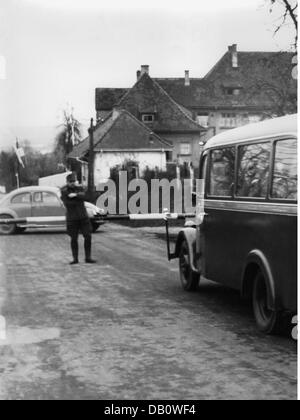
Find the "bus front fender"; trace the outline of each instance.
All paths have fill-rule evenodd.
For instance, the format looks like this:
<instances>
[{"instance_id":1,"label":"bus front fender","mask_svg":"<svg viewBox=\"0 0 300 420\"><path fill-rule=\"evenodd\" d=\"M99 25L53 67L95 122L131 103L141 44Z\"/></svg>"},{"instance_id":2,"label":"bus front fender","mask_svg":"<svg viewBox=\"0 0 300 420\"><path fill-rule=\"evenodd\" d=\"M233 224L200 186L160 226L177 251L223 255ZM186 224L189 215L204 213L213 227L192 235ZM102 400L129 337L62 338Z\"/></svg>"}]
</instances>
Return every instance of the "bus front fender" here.
<instances>
[{"instance_id":1,"label":"bus front fender","mask_svg":"<svg viewBox=\"0 0 300 420\"><path fill-rule=\"evenodd\" d=\"M193 271L198 273L199 271L196 267L196 240L197 230L194 228L186 228L179 232L177 239L175 250L175 255L174 253L175 258L179 258L181 246L184 241L187 243L190 257L190 261L191 267Z\"/></svg>"},{"instance_id":2,"label":"bus front fender","mask_svg":"<svg viewBox=\"0 0 300 420\"><path fill-rule=\"evenodd\" d=\"M252 290L254 281L254 277L258 271L256 270L261 270L262 274L263 274L266 281L267 288L268 294L268 304L270 309L275 310L276 308L276 303L275 284L274 279L270 265L266 257L261 250L254 250L249 253L246 264L243 272L241 292L242 296L246 297L249 296Z\"/></svg>"}]
</instances>

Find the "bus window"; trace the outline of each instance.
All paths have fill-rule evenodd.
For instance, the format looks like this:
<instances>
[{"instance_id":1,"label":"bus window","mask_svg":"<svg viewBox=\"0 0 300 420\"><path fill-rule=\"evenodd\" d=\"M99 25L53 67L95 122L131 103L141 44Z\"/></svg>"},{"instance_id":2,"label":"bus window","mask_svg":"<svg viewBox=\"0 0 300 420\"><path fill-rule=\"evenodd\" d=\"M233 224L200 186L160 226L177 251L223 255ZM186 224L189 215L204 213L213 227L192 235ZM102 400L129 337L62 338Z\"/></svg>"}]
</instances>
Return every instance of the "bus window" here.
<instances>
[{"instance_id":1,"label":"bus window","mask_svg":"<svg viewBox=\"0 0 300 420\"><path fill-rule=\"evenodd\" d=\"M266 198L268 189L268 183L270 167L271 143L261 143L259 144L253 144L239 147L238 156L238 181L237 196L242 197L249 197Z\"/></svg>"},{"instance_id":2,"label":"bus window","mask_svg":"<svg viewBox=\"0 0 300 420\"><path fill-rule=\"evenodd\" d=\"M234 181L235 152L235 148L233 147L227 148L214 150L211 152L210 169L210 178L209 195L213 196L232 197L232 188Z\"/></svg>"},{"instance_id":3,"label":"bus window","mask_svg":"<svg viewBox=\"0 0 300 420\"><path fill-rule=\"evenodd\" d=\"M272 198L292 200L297 200L297 143L296 139L288 139L286 140L282 140L275 143L275 155L274 170L272 184L272 189L271 196Z\"/></svg>"}]
</instances>

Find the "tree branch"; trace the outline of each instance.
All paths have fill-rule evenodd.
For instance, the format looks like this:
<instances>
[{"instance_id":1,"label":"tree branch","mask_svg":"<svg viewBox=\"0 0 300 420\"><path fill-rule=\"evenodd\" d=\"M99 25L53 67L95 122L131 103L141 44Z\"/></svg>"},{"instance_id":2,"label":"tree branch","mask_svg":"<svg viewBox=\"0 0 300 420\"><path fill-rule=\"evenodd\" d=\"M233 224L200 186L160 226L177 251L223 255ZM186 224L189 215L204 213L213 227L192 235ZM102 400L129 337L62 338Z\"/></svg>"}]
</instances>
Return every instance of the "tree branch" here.
<instances>
[{"instance_id":1,"label":"tree branch","mask_svg":"<svg viewBox=\"0 0 300 420\"><path fill-rule=\"evenodd\" d=\"M286 7L286 12L290 14L290 16L294 23L296 30L298 30L298 25L297 16L295 12L298 6L296 5L293 9L292 7L288 0L282 0L284 3Z\"/></svg>"},{"instance_id":2,"label":"tree branch","mask_svg":"<svg viewBox=\"0 0 300 420\"><path fill-rule=\"evenodd\" d=\"M290 0L270 0L271 4L273 5L277 4L281 4L285 9L285 12L283 16L283 20L281 24L276 29L274 34L276 35L282 27L286 22L288 16L290 17L294 25L296 32L294 45L296 50L297 50L298 33L298 17L296 11L298 7L297 1L295 6L292 5L292 1ZM272 12L272 7L271 10Z\"/></svg>"}]
</instances>

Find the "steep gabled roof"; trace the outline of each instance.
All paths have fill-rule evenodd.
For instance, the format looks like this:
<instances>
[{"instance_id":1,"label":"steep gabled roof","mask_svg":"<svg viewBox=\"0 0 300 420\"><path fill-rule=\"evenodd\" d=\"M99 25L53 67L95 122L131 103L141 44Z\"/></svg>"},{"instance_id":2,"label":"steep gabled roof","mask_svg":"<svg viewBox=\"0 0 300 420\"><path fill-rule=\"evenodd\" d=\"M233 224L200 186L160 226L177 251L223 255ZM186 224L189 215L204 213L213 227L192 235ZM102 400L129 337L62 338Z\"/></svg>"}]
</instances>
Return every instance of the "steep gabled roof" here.
<instances>
[{"instance_id":1,"label":"steep gabled roof","mask_svg":"<svg viewBox=\"0 0 300 420\"><path fill-rule=\"evenodd\" d=\"M206 91L206 80L199 78L190 78L190 82L189 86L185 86L185 78L155 78L154 80L180 105L191 109L197 107Z\"/></svg>"},{"instance_id":2,"label":"steep gabled roof","mask_svg":"<svg viewBox=\"0 0 300 420\"><path fill-rule=\"evenodd\" d=\"M130 88L96 88L95 95L95 102L96 110L103 111L111 111L115 104L126 94L129 89Z\"/></svg>"},{"instance_id":3,"label":"steep gabled roof","mask_svg":"<svg viewBox=\"0 0 300 420\"><path fill-rule=\"evenodd\" d=\"M202 127L191 118L190 113L181 106L179 106L169 94L155 81L145 72L136 83L121 99L116 106L126 109L132 114L139 118L142 113L153 113L157 115L152 127L156 132L163 132L167 131L174 132L188 131L195 132L200 132Z\"/></svg>"},{"instance_id":4,"label":"steep gabled roof","mask_svg":"<svg viewBox=\"0 0 300 420\"><path fill-rule=\"evenodd\" d=\"M170 151L173 149L172 145L155 134L148 127L125 110L115 111L104 123L96 125L94 136L94 151L98 152L101 151ZM69 155L72 158L81 158L87 155L89 148L89 136L84 141L77 145Z\"/></svg>"},{"instance_id":5,"label":"steep gabled roof","mask_svg":"<svg viewBox=\"0 0 300 420\"><path fill-rule=\"evenodd\" d=\"M297 83L292 77L292 72L293 66L292 61L293 53L285 52L243 52L237 51L238 67L234 68L232 65L232 54L229 50L216 64L203 79L190 79L190 86L185 86L185 78L173 79L155 79L174 100L180 104L191 109L196 108L247 108L266 109L274 107L274 103L282 93L289 97L296 96L297 90ZM239 94L235 96L226 94L226 89L240 89Z\"/></svg>"},{"instance_id":6,"label":"steep gabled roof","mask_svg":"<svg viewBox=\"0 0 300 420\"><path fill-rule=\"evenodd\" d=\"M224 56L210 72L206 75L205 79L207 83L207 95L204 101L211 106L223 106L226 104L233 106L245 107L250 106L261 108L268 108L274 106L274 101L278 100L280 95L292 95L297 92L297 83L292 77L292 71L293 67L292 60L293 54L288 52L237 52L238 60L238 67L233 69L231 61L231 53L227 52ZM241 87L240 94L235 97L224 94L224 89L231 87Z\"/></svg>"}]
</instances>

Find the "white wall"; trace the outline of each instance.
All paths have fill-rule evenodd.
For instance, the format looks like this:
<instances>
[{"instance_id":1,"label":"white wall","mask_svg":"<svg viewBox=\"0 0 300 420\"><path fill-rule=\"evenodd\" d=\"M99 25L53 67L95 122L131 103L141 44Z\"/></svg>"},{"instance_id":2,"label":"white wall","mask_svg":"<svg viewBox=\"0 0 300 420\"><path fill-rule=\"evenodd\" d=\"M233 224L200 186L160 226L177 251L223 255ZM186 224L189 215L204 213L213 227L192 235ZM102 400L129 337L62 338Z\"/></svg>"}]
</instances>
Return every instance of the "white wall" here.
<instances>
[{"instance_id":1,"label":"white wall","mask_svg":"<svg viewBox=\"0 0 300 420\"><path fill-rule=\"evenodd\" d=\"M126 160L134 161L138 162L141 175L147 166L153 170L156 166L161 170L166 170L166 154L163 152L104 152L102 153L98 153L95 158L95 185L96 185L102 182L106 182L110 175L110 169L118 165L122 165Z\"/></svg>"},{"instance_id":2,"label":"white wall","mask_svg":"<svg viewBox=\"0 0 300 420\"><path fill-rule=\"evenodd\" d=\"M228 110L224 109L219 111L210 112L209 117L209 127L207 133L202 136L201 140L206 142L215 135L231 129L239 127L255 122L257 122L263 119L263 114L258 112L257 113L245 110L241 112L233 110ZM236 127L224 127L222 119L222 114L236 114Z\"/></svg>"},{"instance_id":3,"label":"white wall","mask_svg":"<svg viewBox=\"0 0 300 420\"><path fill-rule=\"evenodd\" d=\"M66 172L64 173L58 174L46 177L40 178L39 178L38 182L39 186L57 187L60 188L66 185L66 177L73 172Z\"/></svg>"},{"instance_id":4,"label":"white wall","mask_svg":"<svg viewBox=\"0 0 300 420\"><path fill-rule=\"evenodd\" d=\"M185 162L192 162L195 168L199 166L200 152L199 144L200 140L200 134L165 134L161 136L173 145L173 161L178 160L179 165ZM189 143L191 146L191 155L180 155L181 151L181 143Z\"/></svg>"}]
</instances>

